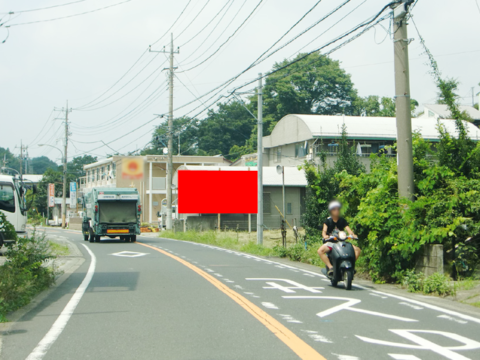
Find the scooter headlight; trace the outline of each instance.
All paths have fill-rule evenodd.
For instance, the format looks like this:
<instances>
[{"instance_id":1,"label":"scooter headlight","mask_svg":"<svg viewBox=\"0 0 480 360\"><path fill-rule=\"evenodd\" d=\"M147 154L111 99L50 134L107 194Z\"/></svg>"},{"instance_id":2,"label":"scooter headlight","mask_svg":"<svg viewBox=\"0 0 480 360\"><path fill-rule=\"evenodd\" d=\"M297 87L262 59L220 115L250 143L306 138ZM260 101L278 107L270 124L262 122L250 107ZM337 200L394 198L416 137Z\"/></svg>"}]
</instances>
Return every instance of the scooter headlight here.
<instances>
[{"instance_id":1,"label":"scooter headlight","mask_svg":"<svg viewBox=\"0 0 480 360\"><path fill-rule=\"evenodd\" d=\"M347 237L346 233L344 231L340 231L338 236L340 240L345 240Z\"/></svg>"}]
</instances>

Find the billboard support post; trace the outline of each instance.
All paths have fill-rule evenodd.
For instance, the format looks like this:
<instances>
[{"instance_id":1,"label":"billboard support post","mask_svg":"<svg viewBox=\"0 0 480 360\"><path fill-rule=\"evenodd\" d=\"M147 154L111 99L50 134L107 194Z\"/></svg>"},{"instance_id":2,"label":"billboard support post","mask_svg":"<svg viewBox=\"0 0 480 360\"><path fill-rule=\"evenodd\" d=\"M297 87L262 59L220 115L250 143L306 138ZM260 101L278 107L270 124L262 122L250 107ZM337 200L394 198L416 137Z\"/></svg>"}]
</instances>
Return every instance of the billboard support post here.
<instances>
[{"instance_id":1,"label":"billboard support post","mask_svg":"<svg viewBox=\"0 0 480 360\"><path fill-rule=\"evenodd\" d=\"M263 142L263 110L262 75L263 74L259 73L258 86L258 102L257 143L257 178L258 184L257 186L258 192L257 225L257 245L263 245Z\"/></svg>"}]
</instances>

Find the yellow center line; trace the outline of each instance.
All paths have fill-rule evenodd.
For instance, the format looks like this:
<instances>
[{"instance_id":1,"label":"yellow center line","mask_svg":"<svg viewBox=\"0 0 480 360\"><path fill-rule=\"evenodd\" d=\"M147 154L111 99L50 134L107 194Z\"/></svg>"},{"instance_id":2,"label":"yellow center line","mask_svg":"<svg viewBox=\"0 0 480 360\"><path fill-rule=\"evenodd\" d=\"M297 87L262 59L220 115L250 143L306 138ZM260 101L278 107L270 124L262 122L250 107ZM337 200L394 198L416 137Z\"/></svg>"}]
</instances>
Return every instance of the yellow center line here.
<instances>
[{"instance_id":1,"label":"yellow center line","mask_svg":"<svg viewBox=\"0 0 480 360\"><path fill-rule=\"evenodd\" d=\"M241 295L227 286L223 283L203 270L179 257L157 248L140 242L136 242L140 245L150 248L163 254L179 262L192 270L204 278L233 300L242 307L266 327L302 359L309 360L327 360L286 327L270 315Z\"/></svg>"}]
</instances>

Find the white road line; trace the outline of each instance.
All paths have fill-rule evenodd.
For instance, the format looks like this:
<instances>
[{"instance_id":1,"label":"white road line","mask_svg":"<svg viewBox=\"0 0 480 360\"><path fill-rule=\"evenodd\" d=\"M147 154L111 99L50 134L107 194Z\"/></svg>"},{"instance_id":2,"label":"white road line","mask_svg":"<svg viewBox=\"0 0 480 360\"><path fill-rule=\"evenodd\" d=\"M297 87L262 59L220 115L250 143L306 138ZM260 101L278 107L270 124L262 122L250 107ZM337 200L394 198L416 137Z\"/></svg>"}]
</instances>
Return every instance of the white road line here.
<instances>
[{"instance_id":1,"label":"white road line","mask_svg":"<svg viewBox=\"0 0 480 360\"><path fill-rule=\"evenodd\" d=\"M439 315L438 318L442 318L452 321L462 324L467 324L468 322L468 321L457 319L448 315Z\"/></svg>"},{"instance_id":2,"label":"white road line","mask_svg":"<svg viewBox=\"0 0 480 360\"><path fill-rule=\"evenodd\" d=\"M421 359L413 355L401 354L387 354L391 357L396 360L421 360Z\"/></svg>"},{"instance_id":3,"label":"white road line","mask_svg":"<svg viewBox=\"0 0 480 360\"><path fill-rule=\"evenodd\" d=\"M416 310L423 310L423 307L415 305L405 302L401 302L398 304L403 305L404 305L412 308Z\"/></svg>"},{"instance_id":4,"label":"white road line","mask_svg":"<svg viewBox=\"0 0 480 360\"><path fill-rule=\"evenodd\" d=\"M268 302L262 302L261 304L265 307L271 309L279 309L275 304Z\"/></svg>"},{"instance_id":5,"label":"white road line","mask_svg":"<svg viewBox=\"0 0 480 360\"><path fill-rule=\"evenodd\" d=\"M414 304L422 306L439 312L444 313L455 316L478 323L480 323L480 318L477 318L454 311L450 310L444 308L419 301L415 300L405 297L370 289L370 288L356 284L353 284L354 287L387 297L394 298ZM249 255L248 258L257 259L261 259L264 263L274 265L279 265L283 268L293 268L302 271L303 273L307 273L323 279L323 281L330 282L325 275L315 272L288 265L274 261L257 257L255 256ZM164 240L175 242L189 243L191 245L207 247L212 249L224 251L225 249L215 246L209 245L205 245L189 241L181 241L173 239L164 238ZM232 254L239 256L243 256L245 254L238 252L232 250Z\"/></svg>"},{"instance_id":6,"label":"white road line","mask_svg":"<svg viewBox=\"0 0 480 360\"><path fill-rule=\"evenodd\" d=\"M94 254L86 245L82 244L84 246L91 257L91 262L86 275L84 279L53 325L47 333L25 360L39 360L44 357L49 349L59 337L73 314L78 304L83 296L93 277L96 265L96 258Z\"/></svg>"}]
</instances>

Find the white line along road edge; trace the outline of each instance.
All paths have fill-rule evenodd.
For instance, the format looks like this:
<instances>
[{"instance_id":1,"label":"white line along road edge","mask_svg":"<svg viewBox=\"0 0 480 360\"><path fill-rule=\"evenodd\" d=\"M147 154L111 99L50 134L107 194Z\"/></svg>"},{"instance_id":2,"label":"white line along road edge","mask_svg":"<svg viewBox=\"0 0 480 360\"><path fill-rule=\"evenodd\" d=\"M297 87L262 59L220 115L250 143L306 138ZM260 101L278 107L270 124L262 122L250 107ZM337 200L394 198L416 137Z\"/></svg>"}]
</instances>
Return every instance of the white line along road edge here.
<instances>
[{"instance_id":1,"label":"white line along road edge","mask_svg":"<svg viewBox=\"0 0 480 360\"><path fill-rule=\"evenodd\" d=\"M91 262L86 275L84 279L53 325L47 333L30 354L25 360L39 360L44 357L49 349L61 334L78 305L94 275L96 264L96 258L94 254L86 245L82 244L86 249L91 257Z\"/></svg>"}]
</instances>

